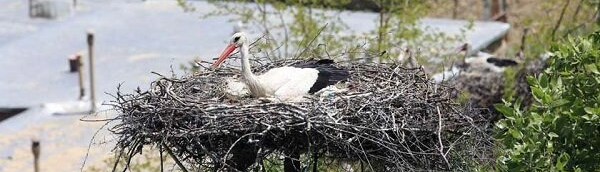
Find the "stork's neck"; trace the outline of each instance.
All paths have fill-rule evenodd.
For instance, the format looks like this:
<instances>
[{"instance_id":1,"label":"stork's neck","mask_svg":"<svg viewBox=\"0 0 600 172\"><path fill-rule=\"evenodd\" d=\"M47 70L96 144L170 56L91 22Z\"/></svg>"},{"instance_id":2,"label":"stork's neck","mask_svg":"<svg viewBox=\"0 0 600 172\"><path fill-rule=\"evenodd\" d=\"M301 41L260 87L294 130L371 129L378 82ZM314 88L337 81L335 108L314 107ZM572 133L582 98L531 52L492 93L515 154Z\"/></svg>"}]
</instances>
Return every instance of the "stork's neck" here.
<instances>
[{"instance_id":1,"label":"stork's neck","mask_svg":"<svg viewBox=\"0 0 600 172\"><path fill-rule=\"evenodd\" d=\"M258 79L252 72L249 59L250 54L249 53L249 45L245 43L243 44L242 44L240 48L241 48L242 67L242 76L244 79L250 91L253 95L257 97L261 97L265 96L265 92L264 87L263 87Z\"/></svg>"},{"instance_id":2,"label":"stork's neck","mask_svg":"<svg viewBox=\"0 0 600 172\"><path fill-rule=\"evenodd\" d=\"M464 63L465 63L467 58L470 56L471 52L471 47L469 44L465 49L464 53L465 51L465 53L462 60L463 62Z\"/></svg>"},{"instance_id":3,"label":"stork's neck","mask_svg":"<svg viewBox=\"0 0 600 172\"><path fill-rule=\"evenodd\" d=\"M250 54L249 53L249 46L245 44L242 44L240 48L241 48L242 67L242 73L243 77L247 79L251 78L255 78L255 76L252 72L249 59Z\"/></svg>"}]
</instances>

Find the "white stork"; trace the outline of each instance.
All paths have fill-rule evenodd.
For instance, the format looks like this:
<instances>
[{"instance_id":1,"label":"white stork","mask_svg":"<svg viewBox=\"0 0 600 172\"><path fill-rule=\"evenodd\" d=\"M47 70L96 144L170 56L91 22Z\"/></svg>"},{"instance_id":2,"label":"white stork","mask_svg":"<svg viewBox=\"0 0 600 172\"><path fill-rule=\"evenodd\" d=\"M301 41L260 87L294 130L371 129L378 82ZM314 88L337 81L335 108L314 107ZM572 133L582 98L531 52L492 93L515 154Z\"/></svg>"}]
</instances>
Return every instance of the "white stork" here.
<instances>
[{"instance_id":1,"label":"white stork","mask_svg":"<svg viewBox=\"0 0 600 172\"><path fill-rule=\"evenodd\" d=\"M505 67L518 65L517 61L511 59L499 58L491 54L482 52L478 52L473 56L471 51L471 47L467 42L457 48L458 53L464 53L463 57L462 62L456 65L445 71L432 75L433 80L437 83L441 83L440 82L454 79L459 76L461 71L468 72L489 72L500 73L504 71Z\"/></svg>"},{"instance_id":2,"label":"white stork","mask_svg":"<svg viewBox=\"0 0 600 172\"><path fill-rule=\"evenodd\" d=\"M460 47L458 51L464 51L463 63L460 67L464 69L484 71L490 71L494 72L499 73L503 72L505 67L518 65L517 61L511 59L499 58L494 55L487 53L482 52L478 52L475 56L470 57L471 55L471 46L467 43L466 43Z\"/></svg>"},{"instance_id":3,"label":"white stork","mask_svg":"<svg viewBox=\"0 0 600 172\"><path fill-rule=\"evenodd\" d=\"M242 62L241 71L242 78L245 86L255 98L275 98L286 101L294 101L299 100L305 95L315 93L322 89L335 84L348 78L349 74L347 70L339 68L333 65L333 60L326 59L324 60L312 60L292 66L287 66L274 68L261 75L256 75L252 73L250 64L249 43L245 33L239 32L233 35L229 44L212 66L214 68L218 67L236 49L240 49ZM227 88L235 90L244 87L234 83L228 83L229 87L233 86L239 88Z\"/></svg>"}]
</instances>

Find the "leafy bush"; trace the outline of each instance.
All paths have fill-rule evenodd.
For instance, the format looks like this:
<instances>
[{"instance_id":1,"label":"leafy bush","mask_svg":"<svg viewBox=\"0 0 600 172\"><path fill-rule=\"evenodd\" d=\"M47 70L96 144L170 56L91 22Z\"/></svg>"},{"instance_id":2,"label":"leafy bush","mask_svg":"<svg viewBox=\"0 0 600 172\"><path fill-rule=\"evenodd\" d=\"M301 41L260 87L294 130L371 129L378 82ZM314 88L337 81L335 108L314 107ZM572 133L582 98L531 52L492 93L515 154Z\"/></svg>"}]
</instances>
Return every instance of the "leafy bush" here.
<instances>
[{"instance_id":1,"label":"leafy bush","mask_svg":"<svg viewBox=\"0 0 600 172\"><path fill-rule=\"evenodd\" d=\"M418 1L408 0L266 0L208 0L207 2L216 7L211 11L197 11L203 18L228 16L232 20L243 24L246 31L263 33L263 38L256 42L255 47L251 50L272 59L291 58L316 58L325 57L335 59L341 58L393 62L400 53L408 49L420 64L437 71L441 70L443 65L447 65L458 58L449 50L456 48L449 42L465 42L465 32L472 29L473 23L469 22L456 34L445 34L433 28L420 27L419 20L431 10L436 1L430 0ZM372 14L377 14L373 21L366 21L369 25L374 24L374 29L357 31L352 29L348 19L342 20L342 16L349 15L347 9L354 9L371 10ZM184 11L194 12L195 7L191 0L177 0ZM435 59L429 57L440 57Z\"/></svg>"},{"instance_id":2,"label":"leafy bush","mask_svg":"<svg viewBox=\"0 0 600 172\"><path fill-rule=\"evenodd\" d=\"M552 46L553 55L548 61L549 67L543 73L536 77L529 77L528 79L535 102L525 112L521 109L519 101L513 104L507 102L494 106L506 117L495 124L501 131L498 136L502 146L501 155L497 160L499 169L505 171L540 171L544 170L559 171L598 171L600 167L600 125L600 59L600 32L597 32L586 38L569 39L565 43Z\"/></svg>"}]
</instances>

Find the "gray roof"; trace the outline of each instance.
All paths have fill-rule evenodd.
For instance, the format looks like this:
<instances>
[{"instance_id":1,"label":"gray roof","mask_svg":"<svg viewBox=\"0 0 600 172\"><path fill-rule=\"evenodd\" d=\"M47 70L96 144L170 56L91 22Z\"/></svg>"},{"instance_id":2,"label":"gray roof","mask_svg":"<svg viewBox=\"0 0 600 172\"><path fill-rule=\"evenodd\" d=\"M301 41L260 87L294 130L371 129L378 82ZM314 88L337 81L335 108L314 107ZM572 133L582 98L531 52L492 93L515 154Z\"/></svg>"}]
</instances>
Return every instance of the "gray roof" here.
<instances>
[{"instance_id":1,"label":"gray roof","mask_svg":"<svg viewBox=\"0 0 600 172\"><path fill-rule=\"evenodd\" d=\"M193 15L182 13L180 8L174 4L157 6L159 5L139 3L116 3L94 6L94 9L86 9L78 11L75 15L56 21L25 21L20 23L4 22L13 27L26 27L31 29L22 33L3 32L0 41L0 73L0 95L7 98L0 99L0 107L28 107L47 102L57 102L77 99L78 94L77 75L73 73L68 73L67 57L78 52L85 53L86 45L85 34L88 29L93 29L96 34L96 72L97 94L102 101L110 98L102 92L115 92L117 84L124 83L124 90L131 90L137 86L146 86L154 77L149 71L156 71L162 73L168 73L171 65L178 71L179 65L190 61L198 55L208 55L217 54L222 40L228 36L229 32L215 34L213 26L229 26L228 22L215 19L202 21Z\"/></svg>"}]
</instances>

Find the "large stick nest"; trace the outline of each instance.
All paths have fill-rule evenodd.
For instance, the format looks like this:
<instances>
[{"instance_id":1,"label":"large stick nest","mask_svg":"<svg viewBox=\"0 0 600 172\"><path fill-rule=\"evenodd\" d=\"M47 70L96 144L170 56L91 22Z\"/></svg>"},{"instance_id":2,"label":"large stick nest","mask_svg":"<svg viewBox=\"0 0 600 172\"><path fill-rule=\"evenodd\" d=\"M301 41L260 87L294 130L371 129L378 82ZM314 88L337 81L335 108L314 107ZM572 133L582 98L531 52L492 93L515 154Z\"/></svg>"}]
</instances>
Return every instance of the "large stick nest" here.
<instances>
[{"instance_id":1,"label":"large stick nest","mask_svg":"<svg viewBox=\"0 0 600 172\"><path fill-rule=\"evenodd\" d=\"M236 67L223 66L217 70L203 68L194 74L182 77L163 77L151 83L150 89L146 91L139 90L130 94L117 93L112 104L120 113L116 119L117 124L111 129L118 137L117 150L131 158L145 145L164 146L172 150L174 156L192 169L205 168L227 170L264 169L264 161L278 159L287 155L302 154L303 167L328 159L342 160L372 171L443 170L464 168L475 163L487 162L490 139L484 130L488 127L488 113L484 110L461 106L450 99L453 88L430 82L421 68L409 69L393 64L340 63L339 66L349 69L350 77L346 83L348 91L326 96L309 96L306 102L293 103L277 102L266 103L250 97L237 100L229 100L223 92L225 78L240 74ZM280 60L282 61L255 63L255 72L260 73L274 67L295 64L301 60Z\"/></svg>"}]
</instances>

